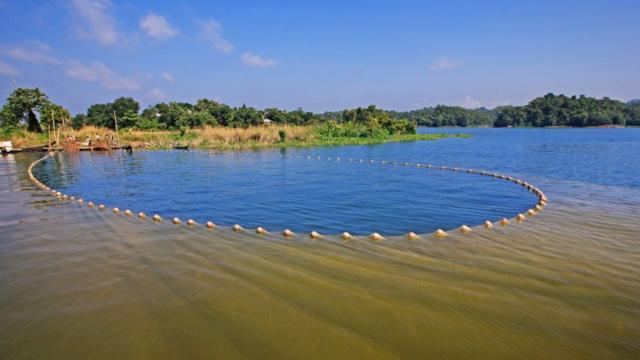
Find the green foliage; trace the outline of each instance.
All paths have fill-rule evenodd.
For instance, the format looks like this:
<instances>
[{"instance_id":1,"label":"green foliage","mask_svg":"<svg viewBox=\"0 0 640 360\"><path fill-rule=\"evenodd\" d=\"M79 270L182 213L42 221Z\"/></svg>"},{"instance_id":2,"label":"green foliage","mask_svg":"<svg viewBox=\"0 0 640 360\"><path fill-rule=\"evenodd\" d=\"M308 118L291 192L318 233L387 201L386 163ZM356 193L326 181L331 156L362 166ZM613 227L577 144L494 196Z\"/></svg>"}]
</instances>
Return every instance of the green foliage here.
<instances>
[{"instance_id":1,"label":"green foliage","mask_svg":"<svg viewBox=\"0 0 640 360\"><path fill-rule=\"evenodd\" d=\"M640 111L636 105L625 103L607 98L598 99L584 96L577 97L575 96L569 97L562 95L550 94L534 99L525 106L515 107L505 107L498 113L495 123L495 127L514 126L530 126L534 127L553 126L569 126L576 127L595 126L616 125L620 126L640 124Z\"/></svg>"},{"instance_id":2,"label":"green foliage","mask_svg":"<svg viewBox=\"0 0 640 360\"><path fill-rule=\"evenodd\" d=\"M69 124L71 117L69 111L63 107L59 105L49 102L44 106L42 108L40 114L40 122L43 127L51 125L55 122L57 127L64 122L65 126Z\"/></svg>"},{"instance_id":3,"label":"green foliage","mask_svg":"<svg viewBox=\"0 0 640 360\"><path fill-rule=\"evenodd\" d=\"M287 138L287 134L286 131L281 129L278 133L279 137L279 141L280 143L284 143L285 142Z\"/></svg>"},{"instance_id":4,"label":"green foliage","mask_svg":"<svg viewBox=\"0 0 640 360\"><path fill-rule=\"evenodd\" d=\"M179 130L180 132L180 138L182 138L187 134L188 128L187 126L180 126Z\"/></svg>"},{"instance_id":5,"label":"green foliage","mask_svg":"<svg viewBox=\"0 0 640 360\"><path fill-rule=\"evenodd\" d=\"M389 114L395 118L406 118L410 120L415 121L418 125L431 127L452 126L462 127L473 126L491 126L493 122L493 114L489 110L482 108L473 110L455 106L438 105L434 108L426 108L405 112L398 112L390 111Z\"/></svg>"},{"instance_id":6,"label":"green foliage","mask_svg":"<svg viewBox=\"0 0 640 360\"><path fill-rule=\"evenodd\" d=\"M392 118L388 112L377 108L373 105L365 108L348 109L339 114L333 113L324 113L325 120L322 124L318 126L317 132L320 137L343 137L366 138L384 138L393 135L408 135L416 133L416 122L406 119L400 119Z\"/></svg>"},{"instance_id":7,"label":"green foliage","mask_svg":"<svg viewBox=\"0 0 640 360\"><path fill-rule=\"evenodd\" d=\"M87 111L86 118L83 119L85 125L91 125L115 129L115 119L117 118L119 128L125 128L135 126L139 120L138 111L139 113L139 103L130 97L119 97L113 103L99 104L94 104L89 107Z\"/></svg>"},{"instance_id":8,"label":"green foliage","mask_svg":"<svg viewBox=\"0 0 640 360\"><path fill-rule=\"evenodd\" d=\"M10 94L0 112L0 127L14 127L22 124L26 124L29 131L42 132L42 127L36 113L40 115L42 121L46 124L50 124L53 117L58 124L64 119L70 119L68 111L61 106L54 104L48 99L47 95L38 88L18 88Z\"/></svg>"},{"instance_id":9,"label":"green foliage","mask_svg":"<svg viewBox=\"0 0 640 360\"><path fill-rule=\"evenodd\" d=\"M72 122L71 124L74 129L79 129L88 124L87 121L87 116L84 114L78 114L73 117Z\"/></svg>"}]
</instances>

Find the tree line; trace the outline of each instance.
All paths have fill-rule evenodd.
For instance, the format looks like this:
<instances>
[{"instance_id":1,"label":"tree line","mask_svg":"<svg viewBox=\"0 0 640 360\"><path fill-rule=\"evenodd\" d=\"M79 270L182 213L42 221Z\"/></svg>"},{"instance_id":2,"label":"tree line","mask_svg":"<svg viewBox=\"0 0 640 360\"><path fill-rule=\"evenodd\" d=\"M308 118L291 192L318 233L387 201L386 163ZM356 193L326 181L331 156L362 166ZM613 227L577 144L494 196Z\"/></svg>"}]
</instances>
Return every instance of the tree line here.
<instances>
[{"instance_id":1,"label":"tree line","mask_svg":"<svg viewBox=\"0 0 640 360\"><path fill-rule=\"evenodd\" d=\"M505 127L536 127L559 126L578 127L614 125L621 126L640 126L640 101L633 100L626 103L605 97L601 99L581 95L569 97L550 93L542 97L538 97L523 106L504 106L489 110L484 108L474 109L467 109L460 107L439 105L439 106L404 112L389 112L395 117L407 118L416 122L421 126L437 127L444 126L457 126L461 127L472 126Z\"/></svg>"},{"instance_id":2,"label":"tree line","mask_svg":"<svg viewBox=\"0 0 640 360\"><path fill-rule=\"evenodd\" d=\"M0 111L0 126L4 128L22 126L31 131L41 132L53 124L78 128L89 125L105 127L114 129L117 123L119 128L135 128L143 130L162 129L181 129L206 126L248 127L263 124L266 118L273 123L297 125L324 124L327 131L370 132L366 129L380 129L390 134L415 132L416 125L432 127L451 126L463 127L472 126L502 127L513 126L572 126L576 127L609 125L630 126L640 126L640 101L625 103L607 98L598 99L584 96L546 95L535 99L523 106L506 106L489 110L484 108L474 109L442 105L405 112L380 110L374 106L317 114L300 109L289 111L276 108L258 109L246 106L234 107L207 99L200 99L194 104L183 102L160 103L152 105L141 111L139 103L131 97L119 97L112 102L91 105L85 113L76 115L72 118L64 107L54 103L39 89L29 89L19 88L11 93ZM336 127L331 124L352 124L356 126Z\"/></svg>"},{"instance_id":3,"label":"tree line","mask_svg":"<svg viewBox=\"0 0 640 360\"><path fill-rule=\"evenodd\" d=\"M534 127L557 126L565 126L578 127L615 125L620 126L640 126L640 103L633 101L625 103L605 97L601 99L583 96L575 96L569 97L562 95L555 95L550 93L542 97L536 98L524 106L503 107L497 114L493 125L497 127L514 126L530 126Z\"/></svg>"}]
</instances>

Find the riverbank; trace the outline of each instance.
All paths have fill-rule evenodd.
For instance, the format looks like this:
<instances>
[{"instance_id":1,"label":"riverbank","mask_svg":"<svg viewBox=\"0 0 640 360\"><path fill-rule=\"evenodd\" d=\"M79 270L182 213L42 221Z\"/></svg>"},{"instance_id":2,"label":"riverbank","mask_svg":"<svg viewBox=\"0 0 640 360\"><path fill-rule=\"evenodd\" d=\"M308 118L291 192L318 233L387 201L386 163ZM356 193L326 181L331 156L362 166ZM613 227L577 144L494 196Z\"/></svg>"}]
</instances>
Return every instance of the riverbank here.
<instances>
[{"instance_id":1,"label":"riverbank","mask_svg":"<svg viewBox=\"0 0 640 360\"><path fill-rule=\"evenodd\" d=\"M153 130L147 131L128 129L117 132L110 129L90 126L84 127L78 130L72 129L64 131L64 135L60 135L61 139L68 135L82 141L95 138L96 134L102 139L109 139L113 138L121 144L130 144L135 148L160 149L167 149L177 145L188 145L192 148L223 150L236 150L281 147L302 147L379 144L391 142L421 141L455 137L461 138L470 137L466 134L377 134L373 136L328 136L321 134L316 126L305 126L274 125L270 126L257 126L245 128L217 127L208 127L189 129L185 131ZM16 131L6 135L16 148L23 148L48 144L47 135L24 131Z\"/></svg>"}]
</instances>

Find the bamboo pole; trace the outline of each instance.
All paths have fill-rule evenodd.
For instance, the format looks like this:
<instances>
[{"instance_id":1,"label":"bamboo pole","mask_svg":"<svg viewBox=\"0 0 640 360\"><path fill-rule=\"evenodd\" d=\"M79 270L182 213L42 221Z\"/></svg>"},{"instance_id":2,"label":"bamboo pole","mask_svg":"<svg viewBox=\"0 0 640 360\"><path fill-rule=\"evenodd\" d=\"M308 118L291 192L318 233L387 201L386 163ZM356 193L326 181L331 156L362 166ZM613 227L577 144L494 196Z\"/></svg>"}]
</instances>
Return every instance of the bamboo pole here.
<instances>
[{"instance_id":1,"label":"bamboo pole","mask_svg":"<svg viewBox=\"0 0 640 360\"><path fill-rule=\"evenodd\" d=\"M112 144L115 146L115 145L119 145L119 138L118 127L117 116L115 110L113 112L115 126L116 138L116 144Z\"/></svg>"}]
</instances>

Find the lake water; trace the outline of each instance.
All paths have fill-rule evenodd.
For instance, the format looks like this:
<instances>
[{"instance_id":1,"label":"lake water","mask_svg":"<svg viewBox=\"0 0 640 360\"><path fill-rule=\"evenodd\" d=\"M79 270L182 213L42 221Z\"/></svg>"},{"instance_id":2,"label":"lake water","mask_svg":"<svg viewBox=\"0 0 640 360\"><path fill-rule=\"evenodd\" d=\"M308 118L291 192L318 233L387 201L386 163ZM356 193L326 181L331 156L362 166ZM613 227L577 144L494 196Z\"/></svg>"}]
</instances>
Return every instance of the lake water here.
<instances>
[{"instance_id":1,"label":"lake water","mask_svg":"<svg viewBox=\"0 0 640 360\"><path fill-rule=\"evenodd\" d=\"M60 154L36 169L36 176L51 187L95 203L159 215L167 219L178 217L184 220L191 218L201 223L211 220L220 225L229 227L237 223L248 228L264 227L279 232L286 228L299 232L317 231L324 234L336 234L346 231L356 234L369 234L374 231L386 234L405 234L410 231L421 233L431 232L441 227L447 229L466 224L471 225L513 216L534 206L539 199L516 184L490 177L411 166L389 162L382 163L379 159L406 158L406 147L386 146L387 151L379 152L379 147L271 150L258 152L214 153L199 151L148 151L136 152ZM416 143L422 146L413 150L422 160L430 151L429 143ZM444 141L456 147L464 144L465 139L449 139Z\"/></svg>"},{"instance_id":2,"label":"lake water","mask_svg":"<svg viewBox=\"0 0 640 360\"><path fill-rule=\"evenodd\" d=\"M64 155L47 160L37 171L38 177L52 186L94 202L201 222L211 220L223 225L263 226L275 233L261 236L222 229L156 224L56 200L32 186L25 169L37 156L27 154L0 158L0 358L383 358L636 358L640 355L640 141L640 129L427 129L431 132L467 132L473 138L363 146L225 153L189 151ZM487 231L477 226L469 236L453 232L443 240L426 235L416 242L395 235L378 244L361 237L345 242L331 235L316 241L303 234L314 229L330 235L346 230L360 235L375 231L391 235L478 224L527 210L537 199L515 184L477 175L390 165L349 162L348 158L415 162L489 170L525 179L544 190L551 201L542 213L523 222ZM286 239L274 232L287 226L301 235Z\"/></svg>"}]
</instances>

